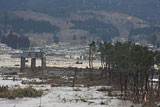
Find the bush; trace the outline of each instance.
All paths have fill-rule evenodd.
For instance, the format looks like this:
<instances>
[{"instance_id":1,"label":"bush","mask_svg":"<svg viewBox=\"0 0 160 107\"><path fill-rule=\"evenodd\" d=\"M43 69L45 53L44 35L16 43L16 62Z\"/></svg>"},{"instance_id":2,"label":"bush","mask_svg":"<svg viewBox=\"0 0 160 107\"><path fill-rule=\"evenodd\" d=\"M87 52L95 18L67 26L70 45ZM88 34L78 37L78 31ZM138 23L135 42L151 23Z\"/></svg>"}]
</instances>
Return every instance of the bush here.
<instances>
[{"instance_id":1,"label":"bush","mask_svg":"<svg viewBox=\"0 0 160 107\"><path fill-rule=\"evenodd\" d=\"M14 99L18 97L18 98L29 97L39 97L43 95L43 91L41 90L37 90L30 86L26 88L19 88L21 87L14 89L10 90L12 89L8 89L8 86L0 86L0 98L3 98Z\"/></svg>"},{"instance_id":2,"label":"bush","mask_svg":"<svg viewBox=\"0 0 160 107\"><path fill-rule=\"evenodd\" d=\"M75 88L74 91L81 91L81 89L79 88Z\"/></svg>"},{"instance_id":3,"label":"bush","mask_svg":"<svg viewBox=\"0 0 160 107\"><path fill-rule=\"evenodd\" d=\"M111 90L105 87L100 87L102 88L98 88L97 91L109 91Z\"/></svg>"},{"instance_id":4,"label":"bush","mask_svg":"<svg viewBox=\"0 0 160 107\"><path fill-rule=\"evenodd\" d=\"M7 92L8 90L8 86L7 85L5 86L0 86L0 92Z\"/></svg>"}]
</instances>

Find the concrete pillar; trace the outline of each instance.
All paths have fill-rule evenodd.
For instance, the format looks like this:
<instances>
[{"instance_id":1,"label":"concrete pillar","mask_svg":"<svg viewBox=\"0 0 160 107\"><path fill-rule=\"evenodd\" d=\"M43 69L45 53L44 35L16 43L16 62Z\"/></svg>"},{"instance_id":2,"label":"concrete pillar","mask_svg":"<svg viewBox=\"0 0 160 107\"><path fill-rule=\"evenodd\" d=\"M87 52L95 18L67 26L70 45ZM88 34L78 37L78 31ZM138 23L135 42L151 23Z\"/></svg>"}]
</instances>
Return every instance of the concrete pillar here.
<instances>
[{"instance_id":1,"label":"concrete pillar","mask_svg":"<svg viewBox=\"0 0 160 107\"><path fill-rule=\"evenodd\" d=\"M45 69L46 67L46 57L42 57L44 58L41 58L41 65L42 69Z\"/></svg>"},{"instance_id":2,"label":"concrete pillar","mask_svg":"<svg viewBox=\"0 0 160 107\"><path fill-rule=\"evenodd\" d=\"M31 58L31 70L33 73L36 67L36 58Z\"/></svg>"},{"instance_id":3,"label":"concrete pillar","mask_svg":"<svg viewBox=\"0 0 160 107\"><path fill-rule=\"evenodd\" d=\"M20 72L23 72L25 68L25 58L23 57L21 57L21 63L20 68Z\"/></svg>"}]
</instances>

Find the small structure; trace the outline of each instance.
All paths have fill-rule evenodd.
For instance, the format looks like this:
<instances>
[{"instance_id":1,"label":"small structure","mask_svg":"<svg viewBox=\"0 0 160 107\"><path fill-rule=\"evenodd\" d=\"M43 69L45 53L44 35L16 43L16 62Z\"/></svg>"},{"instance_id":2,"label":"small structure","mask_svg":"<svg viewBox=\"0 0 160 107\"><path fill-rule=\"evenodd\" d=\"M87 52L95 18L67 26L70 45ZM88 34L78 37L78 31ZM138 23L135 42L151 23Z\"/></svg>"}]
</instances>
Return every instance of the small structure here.
<instances>
[{"instance_id":1,"label":"small structure","mask_svg":"<svg viewBox=\"0 0 160 107\"><path fill-rule=\"evenodd\" d=\"M26 51L28 52L23 52L21 55L21 61L20 72L24 72L24 71L26 67L25 68L26 58L31 58L31 70L33 73L36 69L36 59L41 59L41 70L42 72L45 68L46 70L46 56L44 52L38 52Z\"/></svg>"}]
</instances>

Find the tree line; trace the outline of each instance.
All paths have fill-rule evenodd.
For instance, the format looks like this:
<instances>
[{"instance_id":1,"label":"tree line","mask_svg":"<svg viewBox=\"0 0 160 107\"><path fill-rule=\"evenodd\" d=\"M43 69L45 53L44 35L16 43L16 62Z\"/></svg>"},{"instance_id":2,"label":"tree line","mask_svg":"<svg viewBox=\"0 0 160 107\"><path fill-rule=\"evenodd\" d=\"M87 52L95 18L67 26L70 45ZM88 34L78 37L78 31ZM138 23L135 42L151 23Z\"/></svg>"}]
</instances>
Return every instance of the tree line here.
<instances>
[{"instance_id":1,"label":"tree line","mask_svg":"<svg viewBox=\"0 0 160 107\"><path fill-rule=\"evenodd\" d=\"M12 49L25 48L29 48L30 46L30 42L28 37L23 36L19 36L15 34L14 35L11 31L7 36L3 36L1 40L1 43L7 44L8 46L14 48Z\"/></svg>"},{"instance_id":2,"label":"tree line","mask_svg":"<svg viewBox=\"0 0 160 107\"><path fill-rule=\"evenodd\" d=\"M16 17L13 15L6 12L2 13L0 11L0 24L2 24L2 28L5 33L7 33L8 28L9 29L13 29L11 30L20 34L29 33L41 33L48 32L54 34L55 34L60 31L60 28L56 26L50 24L49 22L45 21L40 21L32 20L30 19L26 20L22 18Z\"/></svg>"},{"instance_id":3,"label":"tree line","mask_svg":"<svg viewBox=\"0 0 160 107\"><path fill-rule=\"evenodd\" d=\"M91 36L96 37L98 36L99 37L103 40L106 41L110 41L112 38L120 36L120 32L119 31L116 27L111 24L102 23L104 22L98 20L94 18L91 19L89 19L84 21L76 20L78 21L74 20L70 21L76 26L71 27L71 29L81 29L89 32Z\"/></svg>"},{"instance_id":4,"label":"tree line","mask_svg":"<svg viewBox=\"0 0 160 107\"><path fill-rule=\"evenodd\" d=\"M145 47L138 45L130 43L132 42L126 43L122 43L118 42L113 45L113 44L106 42L105 43L101 43L98 49L97 49L100 54L101 62L101 71L102 69L101 77L107 79L108 83L111 84L116 84L116 86L120 89L121 93L121 97L123 96L127 96L129 92L129 94L131 94L137 99L144 97L144 94L147 93L151 96L155 95L158 99L160 96L160 71L155 69L155 65L159 66L160 62L160 52L154 52ZM158 76L159 80L159 81L156 86L154 84L152 80L153 80L154 76ZM89 51L94 50L96 50L92 48L96 48L94 42L93 42L88 46L90 46ZM88 52L91 54L88 56L93 56L91 53L93 52ZM94 68L91 65L90 69ZM93 62L91 59L90 63Z\"/></svg>"}]
</instances>

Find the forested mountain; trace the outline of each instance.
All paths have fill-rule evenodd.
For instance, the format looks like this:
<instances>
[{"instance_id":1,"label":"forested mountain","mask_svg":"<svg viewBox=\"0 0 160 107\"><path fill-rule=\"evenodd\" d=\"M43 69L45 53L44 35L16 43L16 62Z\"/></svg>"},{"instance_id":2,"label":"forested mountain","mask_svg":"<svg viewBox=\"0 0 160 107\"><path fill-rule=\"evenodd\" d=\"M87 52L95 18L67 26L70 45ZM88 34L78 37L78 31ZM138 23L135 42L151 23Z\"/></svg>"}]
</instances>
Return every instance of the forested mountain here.
<instances>
[{"instance_id":1,"label":"forested mountain","mask_svg":"<svg viewBox=\"0 0 160 107\"><path fill-rule=\"evenodd\" d=\"M132 37L139 35L143 35L151 36L159 32L160 20L160 0L0 0L0 37L7 28L11 29L15 32L24 34L29 33L37 33L39 34L44 33L48 33L53 36L57 35L56 36L63 40L70 39L75 35L80 38L82 36L101 38L105 41L111 40L113 38L121 36L125 38Z\"/></svg>"},{"instance_id":2,"label":"forested mountain","mask_svg":"<svg viewBox=\"0 0 160 107\"><path fill-rule=\"evenodd\" d=\"M142 18L144 18L144 19L154 23L160 23L160 10L159 12L160 6L160 1L158 0L1 0L0 3L0 10L8 10L31 9L50 8L65 8L72 9L70 8L79 9L87 9L85 8L91 9L95 8L96 9L106 9L111 10L118 11L129 14L130 15Z\"/></svg>"}]
</instances>

